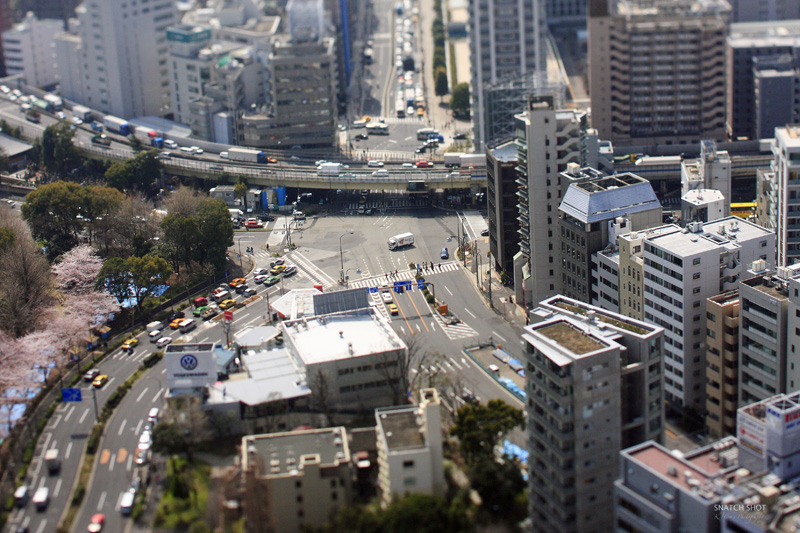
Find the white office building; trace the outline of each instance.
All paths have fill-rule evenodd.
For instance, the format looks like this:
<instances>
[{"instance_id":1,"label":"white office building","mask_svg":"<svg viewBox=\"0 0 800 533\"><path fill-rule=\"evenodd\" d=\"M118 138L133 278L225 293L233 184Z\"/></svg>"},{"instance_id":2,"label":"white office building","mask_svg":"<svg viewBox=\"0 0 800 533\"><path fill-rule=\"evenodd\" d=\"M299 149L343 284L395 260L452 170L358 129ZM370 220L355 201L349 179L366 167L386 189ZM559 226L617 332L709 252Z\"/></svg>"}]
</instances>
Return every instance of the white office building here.
<instances>
[{"instance_id":1,"label":"white office building","mask_svg":"<svg viewBox=\"0 0 800 533\"><path fill-rule=\"evenodd\" d=\"M675 408L691 407L700 411L705 407L705 337L706 298L737 288L741 276L754 261L773 256L775 244L775 234L750 222L732 216L709 223L693 223L684 229L672 225L673 231L663 230L643 237L643 285L644 321L665 327L664 367L665 371L665 399Z\"/></svg>"},{"instance_id":2,"label":"white office building","mask_svg":"<svg viewBox=\"0 0 800 533\"><path fill-rule=\"evenodd\" d=\"M168 59L167 28L176 24L178 20L176 4L173 0L151 0L140 3L129 0L87 0L75 10L79 22L75 33L56 36L57 70L63 97L104 113L126 118L146 116L163 116L169 114L171 106L167 63Z\"/></svg>"},{"instance_id":3,"label":"white office building","mask_svg":"<svg viewBox=\"0 0 800 533\"><path fill-rule=\"evenodd\" d=\"M776 233L778 237L777 250L777 266L787 266L798 261L800 257L800 212L800 145L800 125L788 125L782 128L776 128L772 151L774 156L771 176L764 175L765 179L773 181L775 186L769 187L774 195L770 199L770 203L775 203L765 208L768 213L775 212Z\"/></svg>"},{"instance_id":4,"label":"white office building","mask_svg":"<svg viewBox=\"0 0 800 533\"><path fill-rule=\"evenodd\" d=\"M22 22L2 34L3 47L7 76L22 75L28 84L38 87L46 87L54 85L57 81L54 51L55 36L63 32L64 24L62 20L46 19L40 20L32 12L28 12Z\"/></svg>"}]
</instances>

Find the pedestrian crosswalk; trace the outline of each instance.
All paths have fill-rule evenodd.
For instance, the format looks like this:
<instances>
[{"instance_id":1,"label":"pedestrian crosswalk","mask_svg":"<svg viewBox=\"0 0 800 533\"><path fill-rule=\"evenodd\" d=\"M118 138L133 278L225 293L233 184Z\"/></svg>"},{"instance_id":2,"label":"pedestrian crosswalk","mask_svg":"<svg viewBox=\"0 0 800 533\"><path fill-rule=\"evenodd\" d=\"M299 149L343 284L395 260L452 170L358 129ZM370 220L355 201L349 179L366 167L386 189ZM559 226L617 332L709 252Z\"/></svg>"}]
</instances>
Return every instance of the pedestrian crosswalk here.
<instances>
[{"instance_id":1,"label":"pedestrian crosswalk","mask_svg":"<svg viewBox=\"0 0 800 533\"><path fill-rule=\"evenodd\" d=\"M425 122L423 118L417 117L411 117L399 118L395 116L392 116L384 118L384 123L389 124L405 124L418 125L421 127L425 126Z\"/></svg>"},{"instance_id":2,"label":"pedestrian crosswalk","mask_svg":"<svg viewBox=\"0 0 800 533\"><path fill-rule=\"evenodd\" d=\"M389 274L379 275L349 283L349 288L378 287L384 284L391 284L396 281L403 281L414 280L416 276L417 270L404 269L404 270L397 271L397 275L395 276ZM435 268L426 272L423 269L422 273L423 277L445 272L458 271L460 267L457 261L448 261L450 262L437 263Z\"/></svg>"},{"instance_id":3,"label":"pedestrian crosswalk","mask_svg":"<svg viewBox=\"0 0 800 533\"><path fill-rule=\"evenodd\" d=\"M388 208L395 209L410 208L425 207L430 204L430 200L426 198L399 198L397 199L388 199L385 201L369 201L364 204L360 204L356 202L349 203L347 207L348 210L357 210L361 208L370 209L377 209Z\"/></svg>"},{"instance_id":4,"label":"pedestrian crosswalk","mask_svg":"<svg viewBox=\"0 0 800 533\"><path fill-rule=\"evenodd\" d=\"M478 332L464 322L452 323L448 324L448 321L437 312L433 312L433 316L439 325L450 340L457 340L470 337L477 336Z\"/></svg>"}]
</instances>

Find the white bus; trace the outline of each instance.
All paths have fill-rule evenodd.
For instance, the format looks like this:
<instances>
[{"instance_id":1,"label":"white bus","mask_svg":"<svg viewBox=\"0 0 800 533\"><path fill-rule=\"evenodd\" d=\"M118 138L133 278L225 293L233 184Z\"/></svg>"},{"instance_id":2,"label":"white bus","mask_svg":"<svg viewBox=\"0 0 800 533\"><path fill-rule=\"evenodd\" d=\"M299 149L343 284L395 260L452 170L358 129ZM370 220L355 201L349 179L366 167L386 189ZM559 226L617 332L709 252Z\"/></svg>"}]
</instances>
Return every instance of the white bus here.
<instances>
[{"instance_id":1,"label":"white bus","mask_svg":"<svg viewBox=\"0 0 800 533\"><path fill-rule=\"evenodd\" d=\"M381 123L375 122L377 123L372 123L367 124L366 129L368 134L373 135L389 135L389 129L387 124Z\"/></svg>"},{"instance_id":2,"label":"white bus","mask_svg":"<svg viewBox=\"0 0 800 533\"><path fill-rule=\"evenodd\" d=\"M431 136L439 136L439 131L432 128L424 128L417 130L417 140L427 140Z\"/></svg>"}]
</instances>

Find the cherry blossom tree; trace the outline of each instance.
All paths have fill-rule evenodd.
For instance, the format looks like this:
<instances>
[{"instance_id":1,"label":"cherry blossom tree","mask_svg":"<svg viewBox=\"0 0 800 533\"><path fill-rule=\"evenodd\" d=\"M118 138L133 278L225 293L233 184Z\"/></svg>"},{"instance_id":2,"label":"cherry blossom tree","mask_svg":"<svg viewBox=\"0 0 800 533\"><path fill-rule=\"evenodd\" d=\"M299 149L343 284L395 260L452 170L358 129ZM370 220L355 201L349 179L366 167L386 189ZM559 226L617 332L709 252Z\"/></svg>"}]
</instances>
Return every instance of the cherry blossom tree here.
<instances>
[{"instance_id":1,"label":"cherry blossom tree","mask_svg":"<svg viewBox=\"0 0 800 533\"><path fill-rule=\"evenodd\" d=\"M3 370L0 374L0 407L9 432L13 424L15 410L24 409L44 380L47 366L48 354L55 351L54 346L56 339L50 331L41 331L32 333L20 338L13 339L0 335L0 366Z\"/></svg>"},{"instance_id":2,"label":"cherry blossom tree","mask_svg":"<svg viewBox=\"0 0 800 533\"><path fill-rule=\"evenodd\" d=\"M55 275L56 285L60 291L67 294L82 295L94 292L97 277L103 264L102 260L90 245L79 245L64 253L61 259L52 269Z\"/></svg>"}]
</instances>

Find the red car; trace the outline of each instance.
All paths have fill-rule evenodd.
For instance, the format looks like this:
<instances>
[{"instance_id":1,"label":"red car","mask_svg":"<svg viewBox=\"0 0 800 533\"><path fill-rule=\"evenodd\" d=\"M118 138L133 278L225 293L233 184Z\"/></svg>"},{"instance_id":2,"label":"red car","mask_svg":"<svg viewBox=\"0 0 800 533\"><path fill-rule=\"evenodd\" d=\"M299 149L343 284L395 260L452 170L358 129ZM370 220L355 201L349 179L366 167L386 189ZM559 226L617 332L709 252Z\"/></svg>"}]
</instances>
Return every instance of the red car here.
<instances>
[{"instance_id":1,"label":"red car","mask_svg":"<svg viewBox=\"0 0 800 533\"><path fill-rule=\"evenodd\" d=\"M433 163L426 161L422 160L424 161L419 161L416 163L416 167L419 168L429 168L433 167Z\"/></svg>"},{"instance_id":2,"label":"red car","mask_svg":"<svg viewBox=\"0 0 800 533\"><path fill-rule=\"evenodd\" d=\"M98 533L102 531L104 525L105 519L105 515L100 513L93 515L90 521L88 528L88 533Z\"/></svg>"},{"instance_id":3,"label":"red car","mask_svg":"<svg viewBox=\"0 0 800 533\"><path fill-rule=\"evenodd\" d=\"M245 227L250 228L260 228L261 224L256 220L249 220L245 223Z\"/></svg>"}]
</instances>

